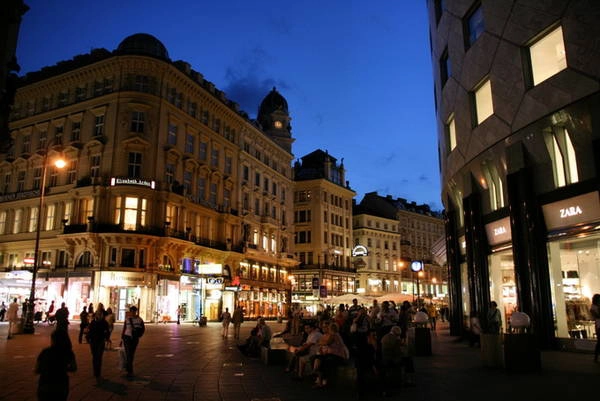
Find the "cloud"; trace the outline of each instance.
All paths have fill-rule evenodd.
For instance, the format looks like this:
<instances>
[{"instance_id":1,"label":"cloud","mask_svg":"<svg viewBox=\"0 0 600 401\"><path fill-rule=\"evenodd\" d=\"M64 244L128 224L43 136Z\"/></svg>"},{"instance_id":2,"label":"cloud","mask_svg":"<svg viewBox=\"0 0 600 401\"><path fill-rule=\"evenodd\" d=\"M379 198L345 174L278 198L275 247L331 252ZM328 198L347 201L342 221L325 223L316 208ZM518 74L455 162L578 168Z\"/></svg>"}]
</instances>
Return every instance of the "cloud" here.
<instances>
[{"instance_id":1,"label":"cloud","mask_svg":"<svg viewBox=\"0 0 600 401\"><path fill-rule=\"evenodd\" d=\"M255 117L261 101L269 92L274 86L280 88L286 89L290 87L285 81L276 79L269 75L265 68L265 66L273 62L271 55L260 46L256 46L247 53L241 56L238 62L233 65L226 68L226 83L224 90L228 98L238 103L242 110L246 111L251 117Z\"/></svg>"}]
</instances>

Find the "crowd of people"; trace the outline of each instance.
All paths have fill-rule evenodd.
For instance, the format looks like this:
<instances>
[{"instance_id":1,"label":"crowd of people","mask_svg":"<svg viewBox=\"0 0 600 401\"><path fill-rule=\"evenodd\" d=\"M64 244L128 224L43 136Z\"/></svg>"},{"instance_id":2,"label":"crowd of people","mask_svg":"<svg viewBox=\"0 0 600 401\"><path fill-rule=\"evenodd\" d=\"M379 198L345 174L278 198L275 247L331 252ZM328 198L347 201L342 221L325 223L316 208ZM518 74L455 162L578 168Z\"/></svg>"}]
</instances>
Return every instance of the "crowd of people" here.
<instances>
[{"instance_id":1,"label":"crowd of people","mask_svg":"<svg viewBox=\"0 0 600 401\"><path fill-rule=\"evenodd\" d=\"M69 321L69 311L64 302L54 313L54 302L50 306L53 318L56 323L55 328L50 337L50 346L42 350L37 358L35 366L35 373L39 375L37 394L38 400L58 401L67 399L69 392L69 373L77 370L76 358L72 343L68 333ZM112 348L111 336L114 328L115 316L110 307L105 309L104 304L98 303L95 309L93 304L83 308L79 315L80 321L78 340L79 344L88 343L91 352L93 373L98 385L104 381L101 374L104 350ZM131 306L126 314L121 335L122 365L127 377L133 377L133 366L135 354L139 341L145 330L144 321L138 315L137 306ZM16 331L17 324L24 314L19 317L20 306L16 297L7 307L3 316L9 321L8 338L12 338Z\"/></svg>"},{"instance_id":2,"label":"crowd of people","mask_svg":"<svg viewBox=\"0 0 600 401\"><path fill-rule=\"evenodd\" d=\"M359 305L355 298L350 306L342 304L335 308L328 307L309 320L297 312L290 312L286 326L283 332L276 335L283 337L289 345L288 350L292 355L284 369L296 380L302 380L310 374L314 379L314 387L320 388L328 386L338 367L346 365L355 367L357 384L359 395L365 395L372 393L373 383L377 383L376 388L386 395L392 394L402 377L402 385L413 386L415 373L413 361L414 347L409 329L414 316L419 311L427 313L427 306L419 308L406 301L398 307L394 302L385 301L380 304L375 300L370 308ZM259 318L258 322L245 343L238 346L245 355L258 357L261 346L268 348L271 332L264 320ZM430 327L434 330L437 311L429 320Z\"/></svg>"}]
</instances>

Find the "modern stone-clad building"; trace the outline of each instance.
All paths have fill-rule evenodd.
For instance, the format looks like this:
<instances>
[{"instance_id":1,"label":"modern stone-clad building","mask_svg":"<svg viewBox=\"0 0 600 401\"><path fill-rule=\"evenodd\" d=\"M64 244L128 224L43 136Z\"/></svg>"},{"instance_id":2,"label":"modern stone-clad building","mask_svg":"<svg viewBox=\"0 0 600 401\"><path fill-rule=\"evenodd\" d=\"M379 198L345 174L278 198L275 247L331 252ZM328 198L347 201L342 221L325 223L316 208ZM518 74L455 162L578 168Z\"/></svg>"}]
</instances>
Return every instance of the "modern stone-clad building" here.
<instances>
[{"instance_id":1,"label":"modern stone-clad building","mask_svg":"<svg viewBox=\"0 0 600 401\"><path fill-rule=\"evenodd\" d=\"M98 49L21 77L9 126L14 145L0 157L0 258L2 299L28 296L28 271L32 267L36 229L40 229L40 274L36 283L38 296L47 301L66 302L72 313L78 314L84 304L101 302L117 311L121 320L128 305L137 304L144 319L175 319L178 306L184 308L184 319L191 320L203 313L209 320L218 318L221 308L242 304L248 317L274 317L286 311L289 298L288 271L297 264L293 256L293 185L290 120L286 101L274 88L262 102L255 122L222 92L184 61L172 61L164 45L150 34L136 34L124 39L114 51ZM40 188L46 177L45 203L39 210ZM67 162L63 170L54 167L52 163L59 156Z\"/></svg>"},{"instance_id":2,"label":"modern stone-clad building","mask_svg":"<svg viewBox=\"0 0 600 401\"><path fill-rule=\"evenodd\" d=\"M446 211L447 260L450 272L451 331L460 334L471 311L484 317L492 300L497 302L502 313L504 331L510 331L510 315L517 309L531 317L531 331L541 347L554 347L558 339L569 347L589 348L595 331L589 309L592 296L600 291L600 37L600 2L584 0L534 1L522 0L427 0L428 5L443 201Z\"/></svg>"}]
</instances>

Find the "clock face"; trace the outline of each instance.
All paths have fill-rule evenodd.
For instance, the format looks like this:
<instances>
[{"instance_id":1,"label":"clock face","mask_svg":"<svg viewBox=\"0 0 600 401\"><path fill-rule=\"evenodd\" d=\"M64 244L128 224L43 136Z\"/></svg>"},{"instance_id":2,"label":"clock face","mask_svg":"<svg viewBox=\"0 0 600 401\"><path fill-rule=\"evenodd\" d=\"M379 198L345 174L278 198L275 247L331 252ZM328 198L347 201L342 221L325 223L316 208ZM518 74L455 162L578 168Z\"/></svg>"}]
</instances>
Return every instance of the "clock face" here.
<instances>
[{"instance_id":1,"label":"clock face","mask_svg":"<svg viewBox=\"0 0 600 401\"><path fill-rule=\"evenodd\" d=\"M278 129L282 128L283 125L281 121L275 121L274 123L274 127Z\"/></svg>"},{"instance_id":2,"label":"clock face","mask_svg":"<svg viewBox=\"0 0 600 401\"><path fill-rule=\"evenodd\" d=\"M423 268L423 262L419 261L413 261L410 266L411 270L414 272L418 272L422 270Z\"/></svg>"}]
</instances>

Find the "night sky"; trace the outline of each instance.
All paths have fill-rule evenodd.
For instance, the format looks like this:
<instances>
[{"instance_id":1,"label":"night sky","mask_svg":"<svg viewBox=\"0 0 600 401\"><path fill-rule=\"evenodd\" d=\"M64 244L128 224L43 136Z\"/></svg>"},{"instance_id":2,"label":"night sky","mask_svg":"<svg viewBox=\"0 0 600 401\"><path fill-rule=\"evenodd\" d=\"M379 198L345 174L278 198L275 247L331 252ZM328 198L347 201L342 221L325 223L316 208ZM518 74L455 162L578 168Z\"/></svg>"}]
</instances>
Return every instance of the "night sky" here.
<instances>
[{"instance_id":1,"label":"night sky","mask_svg":"<svg viewBox=\"0 0 600 401\"><path fill-rule=\"evenodd\" d=\"M426 7L424 0L326 0L281 1L264 0L196 1L136 0L25 0L31 9L23 16L17 53L22 75L88 52L95 47L113 51L126 36L141 32L152 34L165 45L172 60L184 60L225 93L254 119L261 101L273 86L287 99L292 120L293 152L298 159L318 148L326 150L339 161L343 158L351 188L355 190L359 202L365 193L373 191L431 205L434 210L441 210L435 117Z\"/></svg>"}]
</instances>

